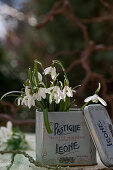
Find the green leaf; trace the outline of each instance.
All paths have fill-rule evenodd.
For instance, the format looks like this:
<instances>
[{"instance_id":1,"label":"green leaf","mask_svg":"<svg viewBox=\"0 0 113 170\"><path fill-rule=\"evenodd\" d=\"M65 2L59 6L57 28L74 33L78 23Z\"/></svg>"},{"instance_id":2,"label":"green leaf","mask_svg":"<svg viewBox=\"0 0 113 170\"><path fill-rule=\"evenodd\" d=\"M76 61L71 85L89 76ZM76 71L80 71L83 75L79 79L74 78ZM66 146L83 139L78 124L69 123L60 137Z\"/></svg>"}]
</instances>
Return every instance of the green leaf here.
<instances>
[{"instance_id":1,"label":"green leaf","mask_svg":"<svg viewBox=\"0 0 113 170\"><path fill-rule=\"evenodd\" d=\"M64 107L64 112L66 110L67 106L71 105L70 104L70 99L67 95L65 100Z\"/></svg>"},{"instance_id":2,"label":"green leaf","mask_svg":"<svg viewBox=\"0 0 113 170\"><path fill-rule=\"evenodd\" d=\"M47 132L50 134L52 133L52 129L50 127L50 123L48 119L48 109L44 109L43 111L44 121Z\"/></svg>"},{"instance_id":3,"label":"green leaf","mask_svg":"<svg viewBox=\"0 0 113 170\"><path fill-rule=\"evenodd\" d=\"M78 85L72 88L74 90L82 85Z\"/></svg>"},{"instance_id":4,"label":"green leaf","mask_svg":"<svg viewBox=\"0 0 113 170\"><path fill-rule=\"evenodd\" d=\"M97 90L96 89L95 94L97 94L97 96L101 88L101 84L99 83Z\"/></svg>"},{"instance_id":5,"label":"green leaf","mask_svg":"<svg viewBox=\"0 0 113 170\"><path fill-rule=\"evenodd\" d=\"M43 71L43 74L46 87L47 87L47 82L44 70L44 68L41 62L40 62L36 59L35 58L34 62L40 65Z\"/></svg>"},{"instance_id":6,"label":"green leaf","mask_svg":"<svg viewBox=\"0 0 113 170\"><path fill-rule=\"evenodd\" d=\"M88 105L90 101L88 102L86 102L80 109L80 111L84 109L84 107Z\"/></svg>"},{"instance_id":7,"label":"green leaf","mask_svg":"<svg viewBox=\"0 0 113 170\"><path fill-rule=\"evenodd\" d=\"M31 85L31 88L33 88L33 82L32 78L33 74L31 70L31 68L29 68L28 71L28 77L30 81Z\"/></svg>"},{"instance_id":8,"label":"green leaf","mask_svg":"<svg viewBox=\"0 0 113 170\"><path fill-rule=\"evenodd\" d=\"M65 69L62 64L59 60L53 60L53 64L55 64L55 63L60 65L64 73L64 76L67 82L67 85L69 85L69 82Z\"/></svg>"},{"instance_id":9,"label":"green leaf","mask_svg":"<svg viewBox=\"0 0 113 170\"><path fill-rule=\"evenodd\" d=\"M29 146L25 138L25 137L24 133L21 132L19 128L13 128L13 133L10 139L8 139L7 143L8 145L6 149L6 150L10 151L11 150L16 150L20 149L25 150L29 148Z\"/></svg>"},{"instance_id":10,"label":"green leaf","mask_svg":"<svg viewBox=\"0 0 113 170\"><path fill-rule=\"evenodd\" d=\"M44 109L43 103L40 101L37 100L35 101L39 108L43 111ZM37 106L35 104L35 106L37 110Z\"/></svg>"},{"instance_id":11,"label":"green leaf","mask_svg":"<svg viewBox=\"0 0 113 170\"><path fill-rule=\"evenodd\" d=\"M37 85L39 88L39 82L38 73L38 69L37 64L38 63L34 62L34 73L36 80Z\"/></svg>"},{"instance_id":12,"label":"green leaf","mask_svg":"<svg viewBox=\"0 0 113 170\"><path fill-rule=\"evenodd\" d=\"M68 106L66 109L67 112L73 105L74 105L75 101L74 99Z\"/></svg>"},{"instance_id":13,"label":"green leaf","mask_svg":"<svg viewBox=\"0 0 113 170\"><path fill-rule=\"evenodd\" d=\"M43 67L42 63L40 62L36 59L33 61L38 64L42 67Z\"/></svg>"},{"instance_id":14,"label":"green leaf","mask_svg":"<svg viewBox=\"0 0 113 170\"><path fill-rule=\"evenodd\" d=\"M64 111L65 109L65 104L64 100L61 100L58 106L58 111Z\"/></svg>"},{"instance_id":15,"label":"green leaf","mask_svg":"<svg viewBox=\"0 0 113 170\"><path fill-rule=\"evenodd\" d=\"M6 97L8 96L12 96L12 94L14 94L13 96L18 96L16 95L15 94L16 93L20 93L20 94L25 92L19 91L10 91L12 92L8 92L4 94L1 98L1 100Z\"/></svg>"}]
</instances>

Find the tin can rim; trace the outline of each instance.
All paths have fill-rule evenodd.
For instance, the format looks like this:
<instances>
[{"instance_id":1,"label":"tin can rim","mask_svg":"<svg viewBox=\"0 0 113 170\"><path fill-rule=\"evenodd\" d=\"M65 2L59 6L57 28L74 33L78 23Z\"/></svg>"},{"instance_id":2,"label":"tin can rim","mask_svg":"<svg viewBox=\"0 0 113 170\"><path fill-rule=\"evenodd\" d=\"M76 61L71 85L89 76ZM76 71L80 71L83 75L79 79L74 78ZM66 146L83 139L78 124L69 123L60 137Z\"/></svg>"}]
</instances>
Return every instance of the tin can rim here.
<instances>
[{"instance_id":1,"label":"tin can rim","mask_svg":"<svg viewBox=\"0 0 113 170\"><path fill-rule=\"evenodd\" d=\"M81 108L70 108L70 110L68 111L49 111L48 114L49 112L56 113L62 113L60 112L65 113L77 111L78 112L82 112L84 111L79 109ZM36 109L36 112L44 112L42 111L38 111L38 109Z\"/></svg>"}]
</instances>

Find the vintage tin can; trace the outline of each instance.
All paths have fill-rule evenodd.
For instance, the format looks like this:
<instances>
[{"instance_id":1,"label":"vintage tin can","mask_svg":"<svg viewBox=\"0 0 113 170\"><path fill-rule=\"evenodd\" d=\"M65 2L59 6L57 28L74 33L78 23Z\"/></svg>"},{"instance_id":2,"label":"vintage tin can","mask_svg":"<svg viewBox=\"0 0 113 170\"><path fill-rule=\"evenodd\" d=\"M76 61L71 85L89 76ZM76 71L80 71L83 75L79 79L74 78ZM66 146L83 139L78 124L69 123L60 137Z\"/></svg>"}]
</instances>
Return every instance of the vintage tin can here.
<instances>
[{"instance_id":1,"label":"vintage tin can","mask_svg":"<svg viewBox=\"0 0 113 170\"><path fill-rule=\"evenodd\" d=\"M107 110L102 105L98 104L94 104L85 107L84 112L85 119L89 128L89 130L91 134L93 140L97 149L101 159L104 164L109 167L109 166L113 166L113 128L112 123L108 114Z\"/></svg>"},{"instance_id":2,"label":"vintage tin can","mask_svg":"<svg viewBox=\"0 0 113 170\"><path fill-rule=\"evenodd\" d=\"M41 112L36 112L36 159L43 164L54 166L70 166L89 165L93 165L97 164L96 159L96 150L91 138L85 122L84 120L83 113L82 111L71 111L69 112L49 112L48 115L51 127L53 131L53 133L52 134L48 134L45 128L43 118L43 113Z\"/></svg>"}]
</instances>

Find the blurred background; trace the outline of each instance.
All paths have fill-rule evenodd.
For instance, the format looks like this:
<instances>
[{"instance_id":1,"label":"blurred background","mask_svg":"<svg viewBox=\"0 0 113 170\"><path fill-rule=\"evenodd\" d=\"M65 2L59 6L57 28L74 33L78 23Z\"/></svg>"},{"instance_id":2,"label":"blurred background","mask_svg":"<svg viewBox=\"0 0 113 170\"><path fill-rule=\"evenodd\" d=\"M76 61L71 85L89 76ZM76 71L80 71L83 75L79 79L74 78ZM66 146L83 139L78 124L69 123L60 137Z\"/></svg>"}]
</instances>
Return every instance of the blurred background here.
<instances>
[{"instance_id":1,"label":"blurred background","mask_svg":"<svg viewBox=\"0 0 113 170\"><path fill-rule=\"evenodd\" d=\"M37 58L46 67L50 65L53 59L57 59L61 61L65 68L72 87L80 84L82 85L77 91L74 97L78 106L79 107L83 105L86 97L93 94L97 87L99 81L102 85L100 95L108 104L107 108L113 121L113 45L113 1L111 0L72 0L51 0L47 1L43 0L0 0L0 96L9 91L20 90L23 86L27 77L27 71L29 67L33 68L33 60ZM0 123L3 124L2 120L15 120L13 124L21 125L21 120L23 120L24 128L25 131L34 131L35 110L30 110L24 107L17 107L14 103L14 97L9 97L0 102L0 115L1 119ZM33 125L31 129L31 125Z\"/></svg>"}]
</instances>

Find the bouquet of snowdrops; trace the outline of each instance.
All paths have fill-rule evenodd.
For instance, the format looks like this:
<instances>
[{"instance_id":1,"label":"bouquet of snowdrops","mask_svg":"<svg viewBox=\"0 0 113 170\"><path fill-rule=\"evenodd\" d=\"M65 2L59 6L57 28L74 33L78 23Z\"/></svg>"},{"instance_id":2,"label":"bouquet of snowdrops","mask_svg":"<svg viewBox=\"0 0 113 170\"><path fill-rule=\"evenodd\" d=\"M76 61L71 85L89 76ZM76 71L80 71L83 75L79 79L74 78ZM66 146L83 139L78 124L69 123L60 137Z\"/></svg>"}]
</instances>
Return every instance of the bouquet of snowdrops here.
<instances>
[{"instance_id":1,"label":"bouquet of snowdrops","mask_svg":"<svg viewBox=\"0 0 113 170\"><path fill-rule=\"evenodd\" d=\"M52 133L52 132L48 118L48 111L54 112L55 111L69 111L70 108L74 105L75 105L75 101L74 99L71 103L69 98L73 97L73 93L77 92L74 90L81 85L74 87L75 88L70 87L68 78L65 70L61 62L57 60L53 60L52 64L51 66L44 69L43 65L37 60L35 60L34 63L34 68L32 71L29 67L28 74L28 78L24 87L24 91L22 88L22 91L13 91L5 94L2 98L13 93L20 93L19 98L18 96L17 100L18 105L24 105L29 107L30 109L32 106L41 111L43 112L45 126L48 133ZM86 105L91 101L96 102L97 104L98 100L103 104L106 105L106 102L101 98L98 96L101 86L99 82L99 86L95 92L95 94L94 95L87 98L85 100L86 104L80 109L83 109L85 105ZM62 83L59 79L59 73L57 73L56 69L56 65L58 65L62 68L64 76L64 79ZM47 79L48 73L51 77L51 80L48 84ZM42 70L41 74L38 70L39 67L37 66L40 66Z\"/></svg>"},{"instance_id":2,"label":"bouquet of snowdrops","mask_svg":"<svg viewBox=\"0 0 113 170\"><path fill-rule=\"evenodd\" d=\"M68 79L64 68L60 61L58 61L54 60L51 66L44 69L42 64L39 61L35 60L34 63L34 67L33 72L29 67L28 74L28 78L26 82L25 91L23 92L22 90L21 95L18 99L18 105L23 105L23 104L31 108L31 106L33 106L40 111L42 111L44 116L44 120L45 126L48 132L48 133L52 133L52 130L51 130L48 118L48 111L54 112L55 111L68 111L70 107L74 104L74 102L70 103L70 97L73 97L73 93L76 91L70 87L69 86L69 81ZM58 64L62 69L64 73L64 82L59 81L58 77L59 75L59 73L57 73L55 65ZM47 77L49 73L51 77L51 79L49 83L47 83ZM39 73L38 69L38 65L40 65L42 69L42 73Z\"/></svg>"}]
</instances>

